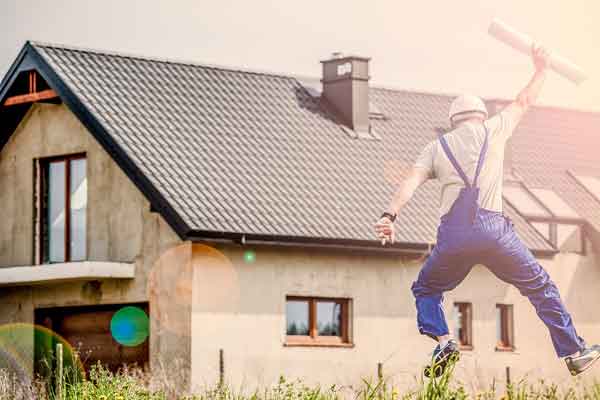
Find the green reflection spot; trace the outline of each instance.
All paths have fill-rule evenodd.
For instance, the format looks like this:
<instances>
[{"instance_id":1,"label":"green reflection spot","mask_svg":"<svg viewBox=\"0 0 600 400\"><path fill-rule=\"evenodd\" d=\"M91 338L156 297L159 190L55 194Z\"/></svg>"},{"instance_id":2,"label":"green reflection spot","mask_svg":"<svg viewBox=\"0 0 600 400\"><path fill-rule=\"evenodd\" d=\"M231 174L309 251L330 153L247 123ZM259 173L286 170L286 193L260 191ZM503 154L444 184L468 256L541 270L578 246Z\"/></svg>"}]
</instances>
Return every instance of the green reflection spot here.
<instances>
[{"instance_id":1,"label":"green reflection spot","mask_svg":"<svg viewBox=\"0 0 600 400\"><path fill-rule=\"evenodd\" d=\"M119 343L125 346L132 347L142 344L147 338L149 334L149 321L148 317L144 311L138 307L130 306L126 306L117 311L113 316L111 320L110 327L111 333L114 339Z\"/></svg>"},{"instance_id":2,"label":"green reflection spot","mask_svg":"<svg viewBox=\"0 0 600 400\"><path fill-rule=\"evenodd\" d=\"M244 261L247 263L251 263L255 262L256 258L256 256L255 252L251 250L247 250L244 254Z\"/></svg>"}]
</instances>

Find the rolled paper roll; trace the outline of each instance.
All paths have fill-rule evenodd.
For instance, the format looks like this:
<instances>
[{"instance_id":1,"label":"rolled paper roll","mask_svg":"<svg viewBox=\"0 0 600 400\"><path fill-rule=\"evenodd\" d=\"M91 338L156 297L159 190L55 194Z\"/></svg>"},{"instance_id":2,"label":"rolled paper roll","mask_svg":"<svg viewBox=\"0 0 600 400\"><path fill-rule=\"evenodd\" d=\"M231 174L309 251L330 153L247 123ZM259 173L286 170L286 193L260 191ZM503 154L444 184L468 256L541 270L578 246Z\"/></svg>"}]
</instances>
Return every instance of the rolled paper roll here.
<instances>
[{"instance_id":1,"label":"rolled paper roll","mask_svg":"<svg viewBox=\"0 0 600 400\"><path fill-rule=\"evenodd\" d=\"M534 42L530 37L518 31L497 19L494 19L489 28L488 33L495 38L520 52L528 55L531 54L532 46ZM568 60L551 52L550 59L550 68L562 76L576 84L580 84L588 78L580 67Z\"/></svg>"}]
</instances>

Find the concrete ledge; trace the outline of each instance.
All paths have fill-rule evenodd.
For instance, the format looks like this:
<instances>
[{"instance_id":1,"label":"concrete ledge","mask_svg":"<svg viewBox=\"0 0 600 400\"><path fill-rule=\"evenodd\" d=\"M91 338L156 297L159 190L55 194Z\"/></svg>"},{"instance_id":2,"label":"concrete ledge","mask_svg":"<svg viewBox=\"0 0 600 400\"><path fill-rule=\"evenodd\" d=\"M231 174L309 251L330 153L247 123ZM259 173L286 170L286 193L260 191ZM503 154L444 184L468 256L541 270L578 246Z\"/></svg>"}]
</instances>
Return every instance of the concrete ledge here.
<instances>
[{"instance_id":1,"label":"concrete ledge","mask_svg":"<svg viewBox=\"0 0 600 400\"><path fill-rule=\"evenodd\" d=\"M135 276L135 265L131 263L97 262L86 261L80 262L61 263L32 266L14 267L0 268L0 286L10 286L35 285L74 281L104 279L133 279Z\"/></svg>"}]
</instances>

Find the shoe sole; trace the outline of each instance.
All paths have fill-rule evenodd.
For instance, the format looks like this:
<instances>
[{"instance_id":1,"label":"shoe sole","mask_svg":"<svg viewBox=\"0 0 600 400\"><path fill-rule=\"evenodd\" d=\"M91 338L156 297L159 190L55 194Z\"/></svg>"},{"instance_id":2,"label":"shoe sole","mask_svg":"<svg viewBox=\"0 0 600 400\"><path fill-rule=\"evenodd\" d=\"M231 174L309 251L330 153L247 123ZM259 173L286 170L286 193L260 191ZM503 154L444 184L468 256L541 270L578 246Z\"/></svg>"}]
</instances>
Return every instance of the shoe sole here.
<instances>
[{"instance_id":1,"label":"shoe sole","mask_svg":"<svg viewBox=\"0 0 600 400\"><path fill-rule=\"evenodd\" d=\"M599 358L600 360L600 354L597 356L588 364L582 369L578 371L570 371L572 376L576 376L581 374L582 373L583 373L592 367Z\"/></svg>"}]
</instances>

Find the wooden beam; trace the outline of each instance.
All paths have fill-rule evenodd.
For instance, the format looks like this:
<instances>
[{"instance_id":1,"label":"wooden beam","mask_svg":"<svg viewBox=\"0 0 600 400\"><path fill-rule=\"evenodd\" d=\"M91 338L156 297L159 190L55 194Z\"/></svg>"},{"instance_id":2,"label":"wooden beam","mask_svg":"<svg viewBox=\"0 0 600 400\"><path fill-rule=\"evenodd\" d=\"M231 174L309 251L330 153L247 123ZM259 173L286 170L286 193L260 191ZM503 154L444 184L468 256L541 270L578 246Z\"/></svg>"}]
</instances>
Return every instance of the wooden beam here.
<instances>
[{"instance_id":1,"label":"wooden beam","mask_svg":"<svg viewBox=\"0 0 600 400\"><path fill-rule=\"evenodd\" d=\"M22 95L13 96L6 99L3 106L9 106L27 103L31 103L39 101L53 99L58 97L57 93L51 89L46 90Z\"/></svg>"}]
</instances>

